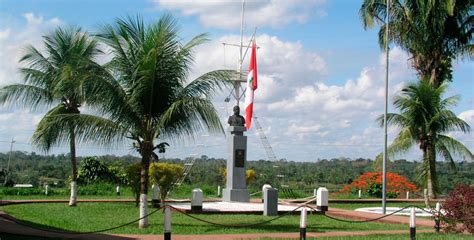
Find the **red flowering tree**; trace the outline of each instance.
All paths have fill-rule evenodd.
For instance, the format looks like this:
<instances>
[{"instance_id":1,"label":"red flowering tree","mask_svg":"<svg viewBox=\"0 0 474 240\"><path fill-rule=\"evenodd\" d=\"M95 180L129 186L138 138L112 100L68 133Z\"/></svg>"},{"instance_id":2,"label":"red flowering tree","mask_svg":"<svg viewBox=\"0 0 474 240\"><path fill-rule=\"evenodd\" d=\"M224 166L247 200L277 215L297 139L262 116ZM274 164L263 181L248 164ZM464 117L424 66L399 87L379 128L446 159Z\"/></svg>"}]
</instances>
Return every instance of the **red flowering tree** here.
<instances>
[{"instance_id":1,"label":"red flowering tree","mask_svg":"<svg viewBox=\"0 0 474 240\"><path fill-rule=\"evenodd\" d=\"M382 172L368 172L361 175L355 180L351 184L344 186L341 192L346 193L354 193L361 189L363 193L367 193L370 195L378 197L381 196L382 184ZM389 172L387 175L387 192L390 197L397 197L401 193L408 191L413 192L417 191L416 185L410 182L404 177L400 175L393 173Z\"/></svg>"}]
</instances>

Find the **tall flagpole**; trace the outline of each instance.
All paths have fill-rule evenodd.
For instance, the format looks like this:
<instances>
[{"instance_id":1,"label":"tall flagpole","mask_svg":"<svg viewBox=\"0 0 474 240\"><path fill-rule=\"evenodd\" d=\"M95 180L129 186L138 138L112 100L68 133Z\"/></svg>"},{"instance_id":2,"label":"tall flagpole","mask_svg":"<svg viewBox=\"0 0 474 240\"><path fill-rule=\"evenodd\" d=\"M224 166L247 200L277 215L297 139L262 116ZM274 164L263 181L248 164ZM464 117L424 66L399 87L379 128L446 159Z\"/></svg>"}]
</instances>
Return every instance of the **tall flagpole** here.
<instances>
[{"instance_id":1,"label":"tall flagpole","mask_svg":"<svg viewBox=\"0 0 474 240\"><path fill-rule=\"evenodd\" d=\"M387 180L387 164L388 160L387 153L387 126L388 98L388 88L389 66L389 29L390 7L390 0L387 0L386 13L387 11L386 18L386 22L385 27L386 25L385 38L386 44L385 48L386 54L386 64L385 87L385 101L384 124L384 143L383 160L383 164L382 169L383 167L382 200L382 213L386 215L386 196L387 188L386 190Z\"/></svg>"},{"instance_id":2,"label":"tall flagpole","mask_svg":"<svg viewBox=\"0 0 474 240\"><path fill-rule=\"evenodd\" d=\"M241 13L241 23L240 36L240 40L239 49L240 47L239 56L239 61L238 66L239 74L239 78L235 81L234 86L235 95L236 101L236 106L239 106L240 98L240 88L242 77L242 73L243 53L243 32L244 18L244 14L245 0L242 0Z\"/></svg>"}]
</instances>

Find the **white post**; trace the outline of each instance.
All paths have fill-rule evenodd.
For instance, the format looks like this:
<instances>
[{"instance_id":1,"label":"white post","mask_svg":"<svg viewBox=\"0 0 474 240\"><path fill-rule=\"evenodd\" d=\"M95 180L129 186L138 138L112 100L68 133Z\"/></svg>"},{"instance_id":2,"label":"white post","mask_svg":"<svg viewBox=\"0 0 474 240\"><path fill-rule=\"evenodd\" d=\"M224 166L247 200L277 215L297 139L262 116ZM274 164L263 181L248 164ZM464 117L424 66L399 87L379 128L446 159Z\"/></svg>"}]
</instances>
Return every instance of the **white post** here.
<instances>
[{"instance_id":1,"label":"white post","mask_svg":"<svg viewBox=\"0 0 474 240\"><path fill-rule=\"evenodd\" d=\"M416 238L416 212L414 207L412 207L410 213L410 238L411 240L415 240Z\"/></svg>"},{"instance_id":2,"label":"white post","mask_svg":"<svg viewBox=\"0 0 474 240\"><path fill-rule=\"evenodd\" d=\"M148 218L146 217L147 213L148 204L147 203L147 194L140 194L139 213L140 213L139 218L140 216L139 224L139 228L144 228L148 227Z\"/></svg>"},{"instance_id":3,"label":"white post","mask_svg":"<svg viewBox=\"0 0 474 240\"><path fill-rule=\"evenodd\" d=\"M220 197L221 195L221 186L219 185L217 189L217 196Z\"/></svg>"},{"instance_id":4,"label":"white post","mask_svg":"<svg viewBox=\"0 0 474 240\"><path fill-rule=\"evenodd\" d=\"M167 240L171 240L171 211L169 207L165 207L164 214L164 239Z\"/></svg>"},{"instance_id":5,"label":"white post","mask_svg":"<svg viewBox=\"0 0 474 240\"><path fill-rule=\"evenodd\" d=\"M438 201L436 204L435 222L435 229L438 234L440 231L440 223L441 209L441 205Z\"/></svg>"},{"instance_id":6,"label":"white post","mask_svg":"<svg viewBox=\"0 0 474 240\"><path fill-rule=\"evenodd\" d=\"M77 183L76 181L72 181L70 185L71 185L71 193L70 197L69 206L76 206L77 200Z\"/></svg>"},{"instance_id":7,"label":"white post","mask_svg":"<svg viewBox=\"0 0 474 240\"><path fill-rule=\"evenodd\" d=\"M301 240L305 240L306 239L306 235L307 219L307 211L306 207L302 207L300 221L300 238Z\"/></svg>"},{"instance_id":8,"label":"white post","mask_svg":"<svg viewBox=\"0 0 474 240\"><path fill-rule=\"evenodd\" d=\"M410 192L408 190L406 193L406 199L409 199L410 197Z\"/></svg>"},{"instance_id":9,"label":"white post","mask_svg":"<svg viewBox=\"0 0 474 240\"><path fill-rule=\"evenodd\" d=\"M264 201L264 195L265 189L271 189L272 187L272 186L268 184L264 184L262 187L262 193L261 191L262 197L262 204Z\"/></svg>"},{"instance_id":10,"label":"white post","mask_svg":"<svg viewBox=\"0 0 474 240\"><path fill-rule=\"evenodd\" d=\"M322 212L324 213L324 212L328 210L328 196L329 194L327 189L323 187L319 187L317 191L316 208Z\"/></svg>"},{"instance_id":11,"label":"white post","mask_svg":"<svg viewBox=\"0 0 474 240\"><path fill-rule=\"evenodd\" d=\"M428 195L428 190L426 189L424 189L424 198L427 199Z\"/></svg>"},{"instance_id":12,"label":"white post","mask_svg":"<svg viewBox=\"0 0 474 240\"><path fill-rule=\"evenodd\" d=\"M362 197L362 192L360 188L358 191L358 198L361 199Z\"/></svg>"},{"instance_id":13,"label":"white post","mask_svg":"<svg viewBox=\"0 0 474 240\"><path fill-rule=\"evenodd\" d=\"M47 183L45 186L45 195L48 195L49 191L48 193L49 189L49 185Z\"/></svg>"},{"instance_id":14,"label":"white post","mask_svg":"<svg viewBox=\"0 0 474 240\"><path fill-rule=\"evenodd\" d=\"M157 185L153 184L152 187L152 199L158 199L158 195L159 187Z\"/></svg>"},{"instance_id":15,"label":"white post","mask_svg":"<svg viewBox=\"0 0 474 240\"><path fill-rule=\"evenodd\" d=\"M119 197L120 193L120 185L117 185L116 188L116 193Z\"/></svg>"},{"instance_id":16,"label":"white post","mask_svg":"<svg viewBox=\"0 0 474 240\"><path fill-rule=\"evenodd\" d=\"M202 211L203 199L203 193L201 189L197 188L195 190L194 188L192 192L191 207L191 211Z\"/></svg>"},{"instance_id":17,"label":"white post","mask_svg":"<svg viewBox=\"0 0 474 240\"><path fill-rule=\"evenodd\" d=\"M152 187L152 207L156 208L160 207L160 202L158 194L159 192L159 187L155 184L153 184Z\"/></svg>"}]
</instances>

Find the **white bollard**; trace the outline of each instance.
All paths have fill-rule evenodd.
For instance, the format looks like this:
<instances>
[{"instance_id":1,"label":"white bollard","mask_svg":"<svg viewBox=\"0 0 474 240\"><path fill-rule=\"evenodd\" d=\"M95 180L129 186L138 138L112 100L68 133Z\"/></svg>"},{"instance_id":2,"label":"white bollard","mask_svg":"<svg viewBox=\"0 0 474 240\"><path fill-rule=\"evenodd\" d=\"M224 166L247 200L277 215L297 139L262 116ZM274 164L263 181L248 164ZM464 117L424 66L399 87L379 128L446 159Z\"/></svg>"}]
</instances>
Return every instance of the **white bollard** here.
<instances>
[{"instance_id":1,"label":"white bollard","mask_svg":"<svg viewBox=\"0 0 474 240\"><path fill-rule=\"evenodd\" d=\"M267 189L268 187L268 189L272 188L272 186L268 184L264 184L262 187L262 193L261 191L262 197L262 204L264 201L264 195L265 189Z\"/></svg>"},{"instance_id":2,"label":"white bollard","mask_svg":"<svg viewBox=\"0 0 474 240\"><path fill-rule=\"evenodd\" d=\"M360 188L358 191L358 198L361 199L362 197L362 192Z\"/></svg>"},{"instance_id":3,"label":"white bollard","mask_svg":"<svg viewBox=\"0 0 474 240\"><path fill-rule=\"evenodd\" d=\"M164 240L171 240L171 211L169 207L165 207L164 212Z\"/></svg>"},{"instance_id":4,"label":"white bollard","mask_svg":"<svg viewBox=\"0 0 474 240\"><path fill-rule=\"evenodd\" d=\"M49 186L47 183L45 186L45 195L48 195L49 193Z\"/></svg>"},{"instance_id":5,"label":"white bollard","mask_svg":"<svg viewBox=\"0 0 474 240\"><path fill-rule=\"evenodd\" d=\"M221 186L218 186L217 191L217 196L220 197L221 195Z\"/></svg>"},{"instance_id":6,"label":"white bollard","mask_svg":"<svg viewBox=\"0 0 474 240\"><path fill-rule=\"evenodd\" d=\"M201 189L197 188L195 190L194 188L192 192L191 207L191 211L202 211L203 199L203 193Z\"/></svg>"},{"instance_id":7,"label":"white bollard","mask_svg":"<svg viewBox=\"0 0 474 240\"><path fill-rule=\"evenodd\" d=\"M416 238L416 211L414 207L412 207L410 213L410 238L411 240L415 240Z\"/></svg>"},{"instance_id":8,"label":"white bollard","mask_svg":"<svg viewBox=\"0 0 474 240\"><path fill-rule=\"evenodd\" d=\"M438 234L440 231L440 221L441 211L440 213L441 209L441 205L438 201L436 204L435 210L436 208L435 223L435 229Z\"/></svg>"},{"instance_id":9,"label":"white bollard","mask_svg":"<svg viewBox=\"0 0 474 240\"><path fill-rule=\"evenodd\" d=\"M408 190L406 193L406 199L409 199L410 197L410 192Z\"/></svg>"},{"instance_id":10,"label":"white bollard","mask_svg":"<svg viewBox=\"0 0 474 240\"><path fill-rule=\"evenodd\" d=\"M306 207L302 207L300 221L300 238L301 240L305 240L306 239L306 235L307 219L307 211Z\"/></svg>"},{"instance_id":11,"label":"white bollard","mask_svg":"<svg viewBox=\"0 0 474 240\"><path fill-rule=\"evenodd\" d=\"M159 208L160 206L159 192L159 188L158 185L154 184L152 186L152 207L155 208Z\"/></svg>"},{"instance_id":12,"label":"white bollard","mask_svg":"<svg viewBox=\"0 0 474 240\"><path fill-rule=\"evenodd\" d=\"M119 195L120 195L120 187L118 184L116 187L116 194Z\"/></svg>"},{"instance_id":13,"label":"white bollard","mask_svg":"<svg viewBox=\"0 0 474 240\"><path fill-rule=\"evenodd\" d=\"M318 188L317 193L316 208L322 212L328 211L328 196L329 194L327 189L323 187L319 187L321 188Z\"/></svg>"}]
</instances>

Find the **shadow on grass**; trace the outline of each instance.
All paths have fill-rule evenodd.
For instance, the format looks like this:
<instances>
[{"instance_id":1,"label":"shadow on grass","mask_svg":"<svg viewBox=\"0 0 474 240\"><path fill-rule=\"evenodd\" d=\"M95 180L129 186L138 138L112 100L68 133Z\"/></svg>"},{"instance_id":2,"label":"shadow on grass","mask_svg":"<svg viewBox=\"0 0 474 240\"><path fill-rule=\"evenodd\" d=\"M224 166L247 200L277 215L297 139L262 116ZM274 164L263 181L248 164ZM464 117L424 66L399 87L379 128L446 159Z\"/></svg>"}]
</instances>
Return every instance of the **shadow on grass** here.
<instances>
[{"instance_id":1,"label":"shadow on grass","mask_svg":"<svg viewBox=\"0 0 474 240\"><path fill-rule=\"evenodd\" d=\"M58 228L29 221L24 220L20 220L5 214L0 215L0 240L9 239L65 239L63 238L72 239L103 239L122 240L133 239L131 238L123 237L104 234L99 233L83 234L65 229Z\"/></svg>"}]
</instances>

